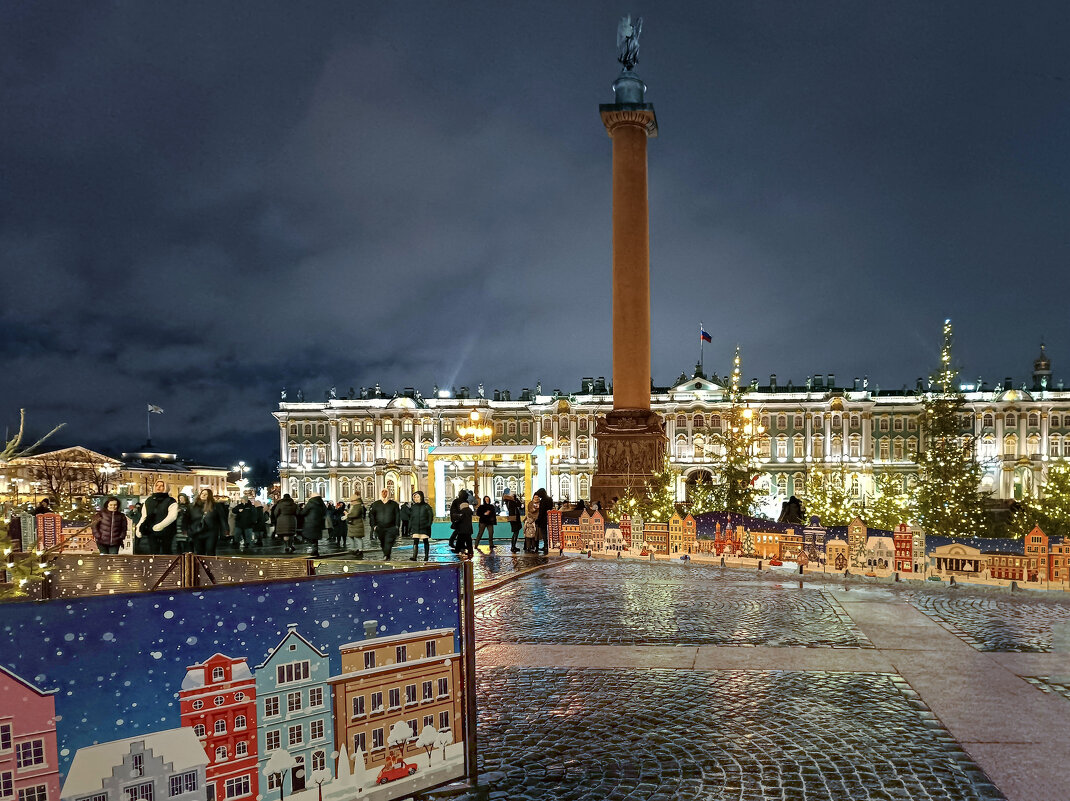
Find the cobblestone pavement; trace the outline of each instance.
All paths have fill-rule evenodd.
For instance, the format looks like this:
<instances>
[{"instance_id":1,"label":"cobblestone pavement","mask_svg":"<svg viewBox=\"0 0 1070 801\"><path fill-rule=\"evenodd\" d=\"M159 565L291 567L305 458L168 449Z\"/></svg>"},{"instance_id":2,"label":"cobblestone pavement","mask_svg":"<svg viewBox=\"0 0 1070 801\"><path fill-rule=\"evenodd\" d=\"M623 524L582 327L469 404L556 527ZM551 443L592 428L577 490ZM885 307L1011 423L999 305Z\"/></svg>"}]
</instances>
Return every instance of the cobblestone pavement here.
<instances>
[{"instance_id":1,"label":"cobblestone pavement","mask_svg":"<svg viewBox=\"0 0 1070 801\"><path fill-rule=\"evenodd\" d=\"M392 550L392 559L385 563L381 549L366 550L364 560L354 560L352 550L340 548L323 539L319 545L320 561L316 570L320 573L334 573L381 569L385 566L406 567L423 564L421 547L419 562L410 562L413 550L411 539L405 539ZM512 573L545 564L560 557L520 553L514 554L505 546L497 545L494 553L490 553L488 546L482 545L473 561L474 579L477 587ZM299 546L293 554L286 554L282 545L274 543L268 538L263 546L240 549L225 544L218 549L218 556L230 556L308 559L310 548L307 544ZM437 563L455 563L460 560L450 551L446 540L432 541L429 561Z\"/></svg>"},{"instance_id":2,"label":"cobblestone pavement","mask_svg":"<svg viewBox=\"0 0 1070 801\"><path fill-rule=\"evenodd\" d=\"M1029 682L1045 693L1052 693L1060 695L1070 700L1070 677L1035 676L1037 677L1023 677Z\"/></svg>"},{"instance_id":3,"label":"cobblestone pavement","mask_svg":"<svg viewBox=\"0 0 1070 801\"><path fill-rule=\"evenodd\" d=\"M575 644L749 645L831 647L872 647L828 591L820 587L800 586L790 578L757 579L750 571L673 564L580 560L507 586L481 598L477 608L477 639L482 642L537 642Z\"/></svg>"},{"instance_id":4,"label":"cobblestone pavement","mask_svg":"<svg viewBox=\"0 0 1070 801\"><path fill-rule=\"evenodd\" d=\"M917 592L910 599L914 607L933 618L946 624L962 638L980 651L1025 652L1048 652L1052 651L1053 627L1059 624L1070 624L1070 605L1065 598L1041 599L1020 596L967 593L953 593L928 594Z\"/></svg>"},{"instance_id":5,"label":"cobblestone pavement","mask_svg":"<svg viewBox=\"0 0 1070 801\"><path fill-rule=\"evenodd\" d=\"M491 798L525 799L720 799L735 801L842 800L965 801L1003 798L900 677L884 674L769 672L707 672L507 668L482 669L478 687L480 779L492 789Z\"/></svg>"}]
</instances>

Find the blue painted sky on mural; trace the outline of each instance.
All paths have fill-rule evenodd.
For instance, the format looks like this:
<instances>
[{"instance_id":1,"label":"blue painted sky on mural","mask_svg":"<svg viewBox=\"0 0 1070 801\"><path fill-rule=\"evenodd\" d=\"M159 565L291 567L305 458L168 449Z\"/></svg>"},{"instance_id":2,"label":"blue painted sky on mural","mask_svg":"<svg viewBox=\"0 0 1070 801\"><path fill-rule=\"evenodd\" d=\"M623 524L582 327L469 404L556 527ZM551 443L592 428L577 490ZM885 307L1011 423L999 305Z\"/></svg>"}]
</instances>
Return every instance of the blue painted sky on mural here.
<instances>
[{"instance_id":1,"label":"blue painted sky on mural","mask_svg":"<svg viewBox=\"0 0 1070 801\"><path fill-rule=\"evenodd\" d=\"M316 578L310 580L215 588L210 590L97 597L68 602L4 605L1 631L9 644L0 663L44 691L56 689L57 728L62 778L79 747L181 726L177 693L188 668L217 653L246 658L254 671L286 633L288 624L298 623L298 632L329 656L332 676L340 672L338 645L363 639L363 620L378 620L380 636L438 628L459 628L459 569L455 566L422 570ZM459 633L454 646L460 651Z\"/></svg>"},{"instance_id":2,"label":"blue painted sky on mural","mask_svg":"<svg viewBox=\"0 0 1070 801\"><path fill-rule=\"evenodd\" d=\"M627 12L645 15L638 69L657 111L661 133L650 145L653 377L665 385L697 360L699 321L712 333L706 368L726 374L735 344L743 346L745 376L801 384L815 372L897 389L936 368L943 318L956 321L958 359L968 378L1026 380L1043 336L1058 378L1070 378L1070 319L1062 311L1070 253L1070 94L1070 3L906 0L897 3L661 2L648 8L581 0L516 3L183 3L45 2L0 5L0 262L7 301L0 311L0 350L8 383L0 414L8 425L25 405L36 429L67 421L62 440L130 451L144 440L146 402L166 408L152 426L156 444L207 460L278 458L273 409L283 385L318 400L330 388L450 386L578 388L580 377L611 374L610 145L596 107L611 100L617 18Z\"/></svg>"}]
</instances>

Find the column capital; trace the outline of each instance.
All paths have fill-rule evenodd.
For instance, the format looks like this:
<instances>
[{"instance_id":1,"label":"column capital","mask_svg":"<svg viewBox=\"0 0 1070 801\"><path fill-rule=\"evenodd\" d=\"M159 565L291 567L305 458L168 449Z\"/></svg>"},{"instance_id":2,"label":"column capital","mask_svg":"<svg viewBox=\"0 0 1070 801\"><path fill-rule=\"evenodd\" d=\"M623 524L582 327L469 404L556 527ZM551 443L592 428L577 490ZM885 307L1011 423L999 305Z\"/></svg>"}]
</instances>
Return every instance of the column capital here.
<instances>
[{"instance_id":1,"label":"column capital","mask_svg":"<svg viewBox=\"0 0 1070 801\"><path fill-rule=\"evenodd\" d=\"M610 137L618 127L627 126L635 126L644 129L648 137L656 137L658 130L653 104L599 104L600 115Z\"/></svg>"}]
</instances>

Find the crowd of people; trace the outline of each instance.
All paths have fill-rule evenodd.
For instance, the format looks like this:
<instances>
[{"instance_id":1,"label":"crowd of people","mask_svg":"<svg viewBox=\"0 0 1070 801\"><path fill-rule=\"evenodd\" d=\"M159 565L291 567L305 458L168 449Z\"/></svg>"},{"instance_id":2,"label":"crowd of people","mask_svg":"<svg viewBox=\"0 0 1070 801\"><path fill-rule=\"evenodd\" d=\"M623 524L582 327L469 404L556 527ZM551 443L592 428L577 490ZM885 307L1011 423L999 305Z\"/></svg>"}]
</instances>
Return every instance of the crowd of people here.
<instances>
[{"instance_id":1,"label":"crowd of people","mask_svg":"<svg viewBox=\"0 0 1070 801\"><path fill-rule=\"evenodd\" d=\"M317 494L298 504L288 493L269 506L245 497L232 506L227 498L216 498L209 489L202 489L193 500L183 492L173 498L165 482L156 482L153 494L124 511L118 498L110 495L93 516L90 529L101 553L176 554L186 552L214 556L221 544L251 552L269 540L283 546L285 553L294 553L298 545L309 545L309 555L317 556L324 537L334 547L350 551L355 559L364 559L366 552L379 548L388 561L401 541L411 540L411 561L429 560L434 511L420 491L413 492L412 502L397 503L386 489L369 505L358 491L346 502L329 503ZM472 559L485 535L490 552L495 552L495 533L501 523L508 523L511 553L549 553L547 513L555 507L554 500L541 488L527 501L507 491L497 504L486 494L477 502L471 490L461 490L451 504L449 514L451 523L450 550L462 559Z\"/></svg>"}]
</instances>

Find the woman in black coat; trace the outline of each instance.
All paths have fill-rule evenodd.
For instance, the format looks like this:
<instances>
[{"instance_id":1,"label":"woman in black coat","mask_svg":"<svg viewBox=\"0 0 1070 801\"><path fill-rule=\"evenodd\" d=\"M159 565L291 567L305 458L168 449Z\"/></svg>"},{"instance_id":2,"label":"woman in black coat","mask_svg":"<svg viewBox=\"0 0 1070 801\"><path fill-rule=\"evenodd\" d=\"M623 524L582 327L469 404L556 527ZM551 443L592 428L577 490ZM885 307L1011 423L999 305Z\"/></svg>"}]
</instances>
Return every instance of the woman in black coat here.
<instances>
[{"instance_id":1,"label":"woman in black coat","mask_svg":"<svg viewBox=\"0 0 1070 801\"><path fill-rule=\"evenodd\" d=\"M485 531L488 532L490 553L494 553L494 529L497 522L497 510L491 500L490 496L483 496L481 505L475 511L475 515L479 525L478 532L473 546L477 549Z\"/></svg>"},{"instance_id":2,"label":"woman in black coat","mask_svg":"<svg viewBox=\"0 0 1070 801\"><path fill-rule=\"evenodd\" d=\"M285 553L294 553L292 542L297 530L297 505L288 493L283 495L279 501L273 505L271 513L274 535L282 539L285 546Z\"/></svg>"},{"instance_id":3,"label":"woman in black coat","mask_svg":"<svg viewBox=\"0 0 1070 801\"><path fill-rule=\"evenodd\" d=\"M455 501L456 511L451 513L454 519L452 525L456 539L456 550L462 559L467 558L472 558L474 551L472 541L473 527L472 523L473 517L473 510L467 500L459 498Z\"/></svg>"},{"instance_id":4,"label":"woman in black coat","mask_svg":"<svg viewBox=\"0 0 1070 801\"><path fill-rule=\"evenodd\" d=\"M227 517L228 511L225 505L216 501L210 489L202 489L198 495L197 499L189 508L189 514L186 532L192 545L194 554L215 556L219 539L228 535Z\"/></svg>"}]
</instances>

